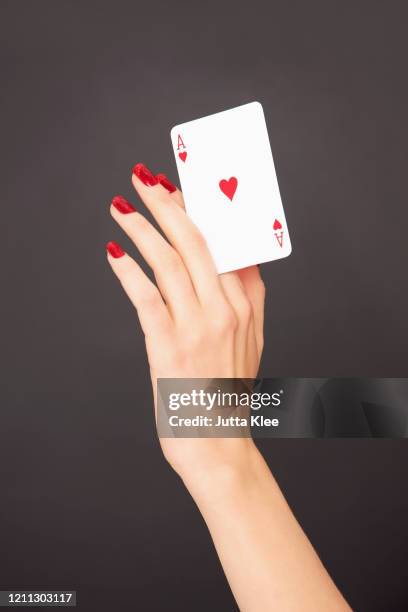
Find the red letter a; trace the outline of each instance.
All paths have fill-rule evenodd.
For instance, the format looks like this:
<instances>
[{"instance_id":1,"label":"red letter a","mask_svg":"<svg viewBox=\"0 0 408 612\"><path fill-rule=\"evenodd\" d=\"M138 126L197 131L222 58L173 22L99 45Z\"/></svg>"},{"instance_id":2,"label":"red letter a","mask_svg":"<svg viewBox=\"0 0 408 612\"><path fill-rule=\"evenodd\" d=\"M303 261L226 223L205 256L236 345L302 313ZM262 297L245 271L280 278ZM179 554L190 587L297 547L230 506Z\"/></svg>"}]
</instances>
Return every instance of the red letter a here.
<instances>
[{"instance_id":1,"label":"red letter a","mask_svg":"<svg viewBox=\"0 0 408 612\"><path fill-rule=\"evenodd\" d=\"M177 150L179 150L181 148L186 148L183 141L181 136L179 134L178 136L177 145Z\"/></svg>"}]
</instances>

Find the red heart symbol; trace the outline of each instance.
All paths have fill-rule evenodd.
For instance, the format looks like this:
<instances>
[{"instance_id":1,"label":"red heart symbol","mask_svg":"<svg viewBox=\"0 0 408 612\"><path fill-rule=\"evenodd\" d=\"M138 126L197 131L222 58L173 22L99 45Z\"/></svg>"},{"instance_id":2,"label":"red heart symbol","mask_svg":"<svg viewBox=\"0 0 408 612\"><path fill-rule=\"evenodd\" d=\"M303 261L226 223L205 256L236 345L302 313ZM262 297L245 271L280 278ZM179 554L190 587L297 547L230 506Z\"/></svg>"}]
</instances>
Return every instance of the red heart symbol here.
<instances>
[{"instance_id":1,"label":"red heart symbol","mask_svg":"<svg viewBox=\"0 0 408 612\"><path fill-rule=\"evenodd\" d=\"M228 181L224 179L219 182L219 186L222 192L232 201L233 198L236 190L237 189L238 181L235 177L231 177Z\"/></svg>"},{"instance_id":2,"label":"red heart symbol","mask_svg":"<svg viewBox=\"0 0 408 612\"><path fill-rule=\"evenodd\" d=\"M187 152L185 151L179 153L179 157L184 163L187 157Z\"/></svg>"},{"instance_id":3,"label":"red heart symbol","mask_svg":"<svg viewBox=\"0 0 408 612\"><path fill-rule=\"evenodd\" d=\"M276 230L282 229L282 226L280 222L276 219L275 220L275 221L273 225L273 229Z\"/></svg>"}]
</instances>

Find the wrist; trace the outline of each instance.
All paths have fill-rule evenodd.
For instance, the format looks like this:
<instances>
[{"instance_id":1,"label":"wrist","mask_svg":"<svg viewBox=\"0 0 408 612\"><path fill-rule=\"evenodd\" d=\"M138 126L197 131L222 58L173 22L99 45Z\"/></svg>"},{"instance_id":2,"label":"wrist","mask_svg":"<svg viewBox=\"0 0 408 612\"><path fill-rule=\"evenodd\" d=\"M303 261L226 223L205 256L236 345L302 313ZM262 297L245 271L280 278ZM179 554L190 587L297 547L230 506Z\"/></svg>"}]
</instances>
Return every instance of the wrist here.
<instances>
[{"instance_id":1,"label":"wrist","mask_svg":"<svg viewBox=\"0 0 408 612\"><path fill-rule=\"evenodd\" d=\"M203 462L199 464L193 463L179 474L190 493L198 505L205 501L205 503L216 503L225 498L230 498L234 493L251 488L258 479L262 464L264 464L263 460L251 437L243 439L225 439L221 440L223 448L220 452L215 452Z\"/></svg>"}]
</instances>

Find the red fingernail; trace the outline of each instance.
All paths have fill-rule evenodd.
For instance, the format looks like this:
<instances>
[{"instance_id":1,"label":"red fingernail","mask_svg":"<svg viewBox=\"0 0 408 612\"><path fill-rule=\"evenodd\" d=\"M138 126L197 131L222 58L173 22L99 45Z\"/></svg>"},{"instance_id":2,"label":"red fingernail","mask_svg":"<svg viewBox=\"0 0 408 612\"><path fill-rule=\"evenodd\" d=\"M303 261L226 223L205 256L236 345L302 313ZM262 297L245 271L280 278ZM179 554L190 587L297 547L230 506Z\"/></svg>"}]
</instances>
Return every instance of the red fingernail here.
<instances>
[{"instance_id":1,"label":"red fingernail","mask_svg":"<svg viewBox=\"0 0 408 612\"><path fill-rule=\"evenodd\" d=\"M154 186L158 184L158 180L146 166L142 163L137 163L133 168L132 172L147 186Z\"/></svg>"},{"instance_id":2,"label":"red fingernail","mask_svg":"<svg viewBox=\"0 0 408 612\"><path fill-rule=\"evenodd\" d=\"M126 200L123 196L117 195L119 196L115 196L112 200L112 204L117 210L123 214L126 214L131 213L136 211L136 210L130 202Z\"/></svg>"},{"instance_id":3,"label":"red fingernail","mask_svg":"<svg viewBox=\"0 0 408 612\"><path fill-rule=\"evenodd\" d=\"M118 243L112 241L107 243L106 248L110 255L115 258L119 258L125 255L125 253Z\"/></svg>"},{"instance_id":4,"label":"red fingernail","mask_svg":"<svg viewBox=\"0 0 408 612\"><path fill-rule=\"evenodd\" d=\"M169 193L172 193L176 191L176 186L171 183L165 174L158 174L157 173L156 178L163 187L168 190Z\"/></svg>"}]
</instances>

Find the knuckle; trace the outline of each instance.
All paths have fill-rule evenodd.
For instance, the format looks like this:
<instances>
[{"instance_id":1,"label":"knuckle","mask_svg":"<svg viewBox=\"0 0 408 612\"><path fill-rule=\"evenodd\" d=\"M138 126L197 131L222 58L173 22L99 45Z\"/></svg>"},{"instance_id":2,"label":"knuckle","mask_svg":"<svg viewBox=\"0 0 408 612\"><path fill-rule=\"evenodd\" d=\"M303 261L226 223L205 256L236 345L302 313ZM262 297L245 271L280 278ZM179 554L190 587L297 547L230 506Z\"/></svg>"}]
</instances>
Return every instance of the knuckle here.
<instances>
[{"instance_id":1,"label":"knuckle","mask_svg":"<svg viewBox=\"0 0 408 612\"><path fill-rule=\"evenodd\" d=\"M199 231L197 227L193 225L190 231L190 240L191 248L196 252L201 253L202 251L207 249L207 244L203 234Z\"/></svg>"},{"instance_id":2,"label":"knuckle","mask_svg":"<svg viewBox=\"0 0 408 612\"><path fill-rule=\"evenodd\" d=\"M163 193L155 194L154 202L155 206L160 206L160 207L168 205L173 203L167 192Z\"/></svg>"},{"instance_id":3,"label":"knuckle","mask_svg":"<svg viewBox=\"0 0 408 612\"><path fill-rule=\"evenodd\" d=\"M184 355L184 353L191 354L192 352L196 352L202 349L204 343L206 338L206 335L200 326L196 326L186 332L184 341L181 348L181 354Z\"/></svg>"},{"instance_id":4,"label":"knuckle","mask_svg":"<svg viewBox=\"0 0 408 612\"><path fill-rule=\"evenodd\" d=\"M159 305L160 301L159 302L159 297L155 289L151 288L152 289L146 289L140 294L139 299L139 308L148 308L150 309L155 308Z\"/></svg>"},{"instance_id":5,"label":"knuckle","mask_svg":"<svg viewBox=\"0 0 408 612\"><path fill-rule=\"evenodd\" d=\"M125 219L129 225L129 227L133 227L132 226L136 228L140 231L144 230L149 224L149 223L145 217L140 212L136 211L130 215L124 215Z\"/></svg>"},{"instance_id":6,"label":"knuckle","mask_svg":"<svg viewBox=\"0 0 408 612\"><path fill-rule=\"evenodd\" d=\"M179 334L177 339L169 349L169 353L172 363L176 369L182 369L191 364L191 360L200 355L203 349L205 342L205 334L199 329L188 329Z\"/></svg>"},{"instance_id":7,"label":"knuckle","mask_svg":"<svg viewBox=\"0 0 408 612\"><path fill-rule=\"evenodd\" d=\"M164 266L167 274L172 275L176 273L181 269L182 262L180 257L171 247L167 249L163 255Z\"/></svg>"},{"instance_id":8,"label":"knuckle","mask_svg":"<svg viewBox=\"0 0 408 612\"><path fill-rule=\"evenodd\" d=\"M241 324L248 325L252 317L252 307L250 303L245 297L237 307L238 317Z\"/></svg>"},{"instance_id":9,"label":"knuckle","mask_svg":"<svg viewBox=\"0 0 408 612\"><path fill-rule=\"evenodd\" d=\"M213 323L216 333L229 333L233 332L237 329L238 325L238 319L235 313L232 308L228 306L224 306L219 312L215 318Z\"/></svg>"}]
</instances>

